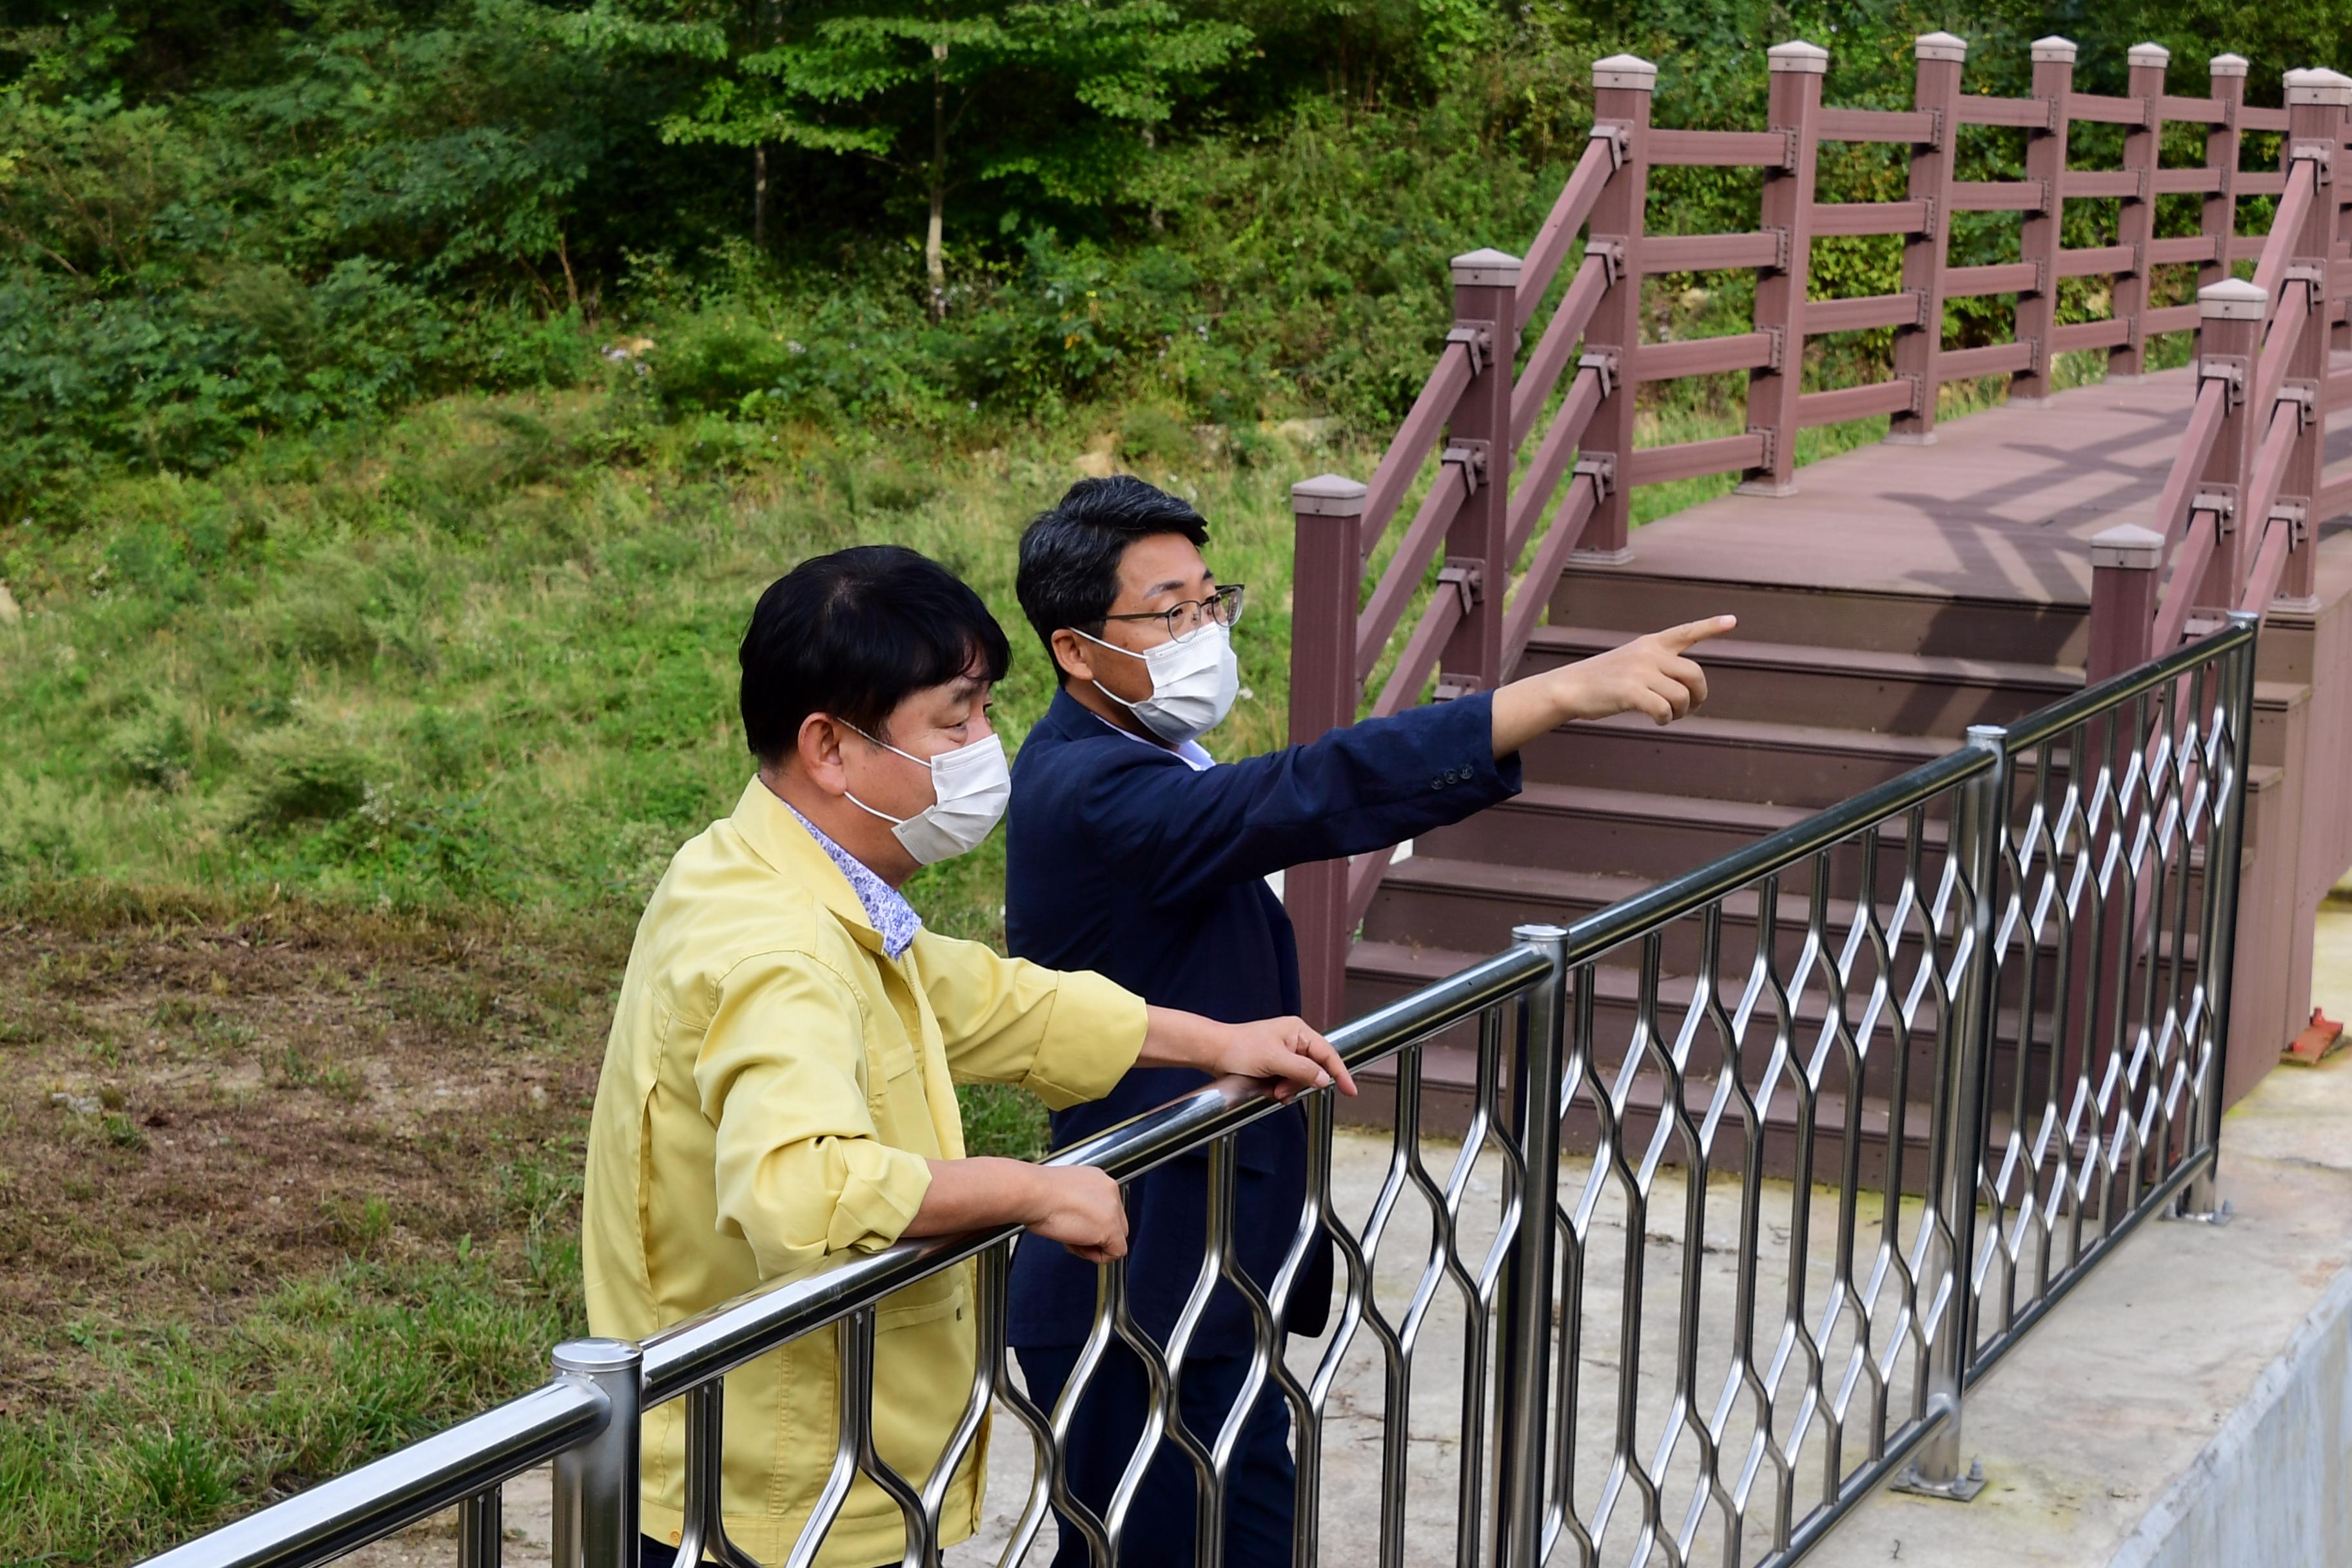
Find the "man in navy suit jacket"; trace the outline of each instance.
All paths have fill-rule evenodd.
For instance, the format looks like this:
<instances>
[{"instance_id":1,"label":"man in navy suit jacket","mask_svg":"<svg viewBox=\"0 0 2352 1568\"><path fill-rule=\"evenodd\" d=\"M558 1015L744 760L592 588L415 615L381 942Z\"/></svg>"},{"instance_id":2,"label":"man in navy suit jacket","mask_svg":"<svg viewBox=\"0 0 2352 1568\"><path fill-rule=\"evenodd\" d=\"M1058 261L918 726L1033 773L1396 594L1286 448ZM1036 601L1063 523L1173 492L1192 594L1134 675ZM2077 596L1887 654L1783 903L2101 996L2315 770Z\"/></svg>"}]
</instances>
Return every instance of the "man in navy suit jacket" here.
<instances>
[{"instance_id":1,"label":"man in navy suit jacket","mask_svg":"<svg viewBox=\"0 0 2352 1568\"><path fill-rule=\"evenodd\" d=\"M1730 627L1728 616L1692 624L1508 686L1334 731L1315 742L1218 765L1196 740L1228 710L1239 682L1230 644L1244 590L1218 584L1201 554L1207 525L1191 506L1132 478L1083 480L1024 532L1017 587L1024 609L1053 659L1060 690L1019 752L1008 818L1007 940L1013 954L1057 968L1096 970L1152 1002L1235 1021L1297 1012L1300 994L1293 927L1265 878L1288 867L1375 850L1467 816L1517 792L1521 745L1563 722L1640 710L1666 723L1705 699L1705 677L1685 650ZM1207 1160L1196 1153L1131 1183L1129 1291L1138 1326L1164 1347L1202 1269L1207 1208ZM1009 1335L1033 1397L1050 1410L1068 1381L1095 1311L1097 1271L1062 1249L1022 1244L1013 1264ZM1291 1562L1294 1475L1285 1401L1267 1384L1244 1417L1225 1487L1225 1562L1241 1566ZM1234 1233L1241 1268L1265 1291L1298 1230L1305 1193L1305 1122L1296 1108L1258 1121L1239 1136ZM1144 1435L1150 1388L1143 1364L1116 1338L1077 1410L1067 1447L1074 1496L1100 1517ZM1204 1447L1214 1447L1244 1383L1256 1331L1241 1294L1220 1285L1192 1334L1178 1388L1184 1424ZM1193 1560L1194 1469L1164 1441L1130 1506L1120 1538L1123 1564L1188 1563ZM1110 1095L1054 1116L1056 1144L1091 1134L1202 1085L1202 1074L1165 1068L1130 1071ZM1311 1253L1282 1331L1319 1333L1328 1309L1331 1275L1328 1246ZM1065 1521L1056 1568L1086 1563L1083 1542Z\"/></svg>"}]
</instances>

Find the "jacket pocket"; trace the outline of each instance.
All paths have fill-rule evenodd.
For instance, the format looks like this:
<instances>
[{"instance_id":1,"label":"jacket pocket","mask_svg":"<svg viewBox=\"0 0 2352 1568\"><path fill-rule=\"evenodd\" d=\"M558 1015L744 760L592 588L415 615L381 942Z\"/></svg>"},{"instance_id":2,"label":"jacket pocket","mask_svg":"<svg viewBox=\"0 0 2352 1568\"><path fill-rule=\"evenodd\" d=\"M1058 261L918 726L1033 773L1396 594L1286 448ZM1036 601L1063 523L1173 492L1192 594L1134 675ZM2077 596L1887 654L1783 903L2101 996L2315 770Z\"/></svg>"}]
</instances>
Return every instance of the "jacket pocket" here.
<instances>
[{"instance_id":1,"label":"jacket pocket","mask_svg":"<svg viewBox=\"0 0 2352 1568\"><path fill-rule=\"evenodd\" d=\"M883 1299L876 1309L876 1327L878 1334L940 1320L968 1310L971 1301L967 1286L968 1265L959 1264L916 1282ZM877 1355L884 1349L877 1342Z\"/></svg>"}]
</instances>

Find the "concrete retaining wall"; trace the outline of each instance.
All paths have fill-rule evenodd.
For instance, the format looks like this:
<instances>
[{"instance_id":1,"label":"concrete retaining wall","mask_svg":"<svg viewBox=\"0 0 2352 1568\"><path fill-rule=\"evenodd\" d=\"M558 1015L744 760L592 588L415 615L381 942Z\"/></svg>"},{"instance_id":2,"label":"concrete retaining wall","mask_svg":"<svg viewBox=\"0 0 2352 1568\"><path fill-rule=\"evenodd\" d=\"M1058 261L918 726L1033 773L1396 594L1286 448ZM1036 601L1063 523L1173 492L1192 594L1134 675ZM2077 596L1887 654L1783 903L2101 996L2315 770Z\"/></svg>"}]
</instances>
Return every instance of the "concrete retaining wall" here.
<instances>
[{"instance_id":1,"label":"concrete retaining wall","mask_svg":"<svg viewBox=\"0 0 2352 1568\"><path fill-rule=\"evenodd\" d=\"M2111 1560L2111 1568L2333 1568L2352 1563L2352 1270L2344 1270L2299 1328L2284 1353L2265 1370L2249 1394L2188 1469L2158 1500Z\"/></svg>"}]
</instances>

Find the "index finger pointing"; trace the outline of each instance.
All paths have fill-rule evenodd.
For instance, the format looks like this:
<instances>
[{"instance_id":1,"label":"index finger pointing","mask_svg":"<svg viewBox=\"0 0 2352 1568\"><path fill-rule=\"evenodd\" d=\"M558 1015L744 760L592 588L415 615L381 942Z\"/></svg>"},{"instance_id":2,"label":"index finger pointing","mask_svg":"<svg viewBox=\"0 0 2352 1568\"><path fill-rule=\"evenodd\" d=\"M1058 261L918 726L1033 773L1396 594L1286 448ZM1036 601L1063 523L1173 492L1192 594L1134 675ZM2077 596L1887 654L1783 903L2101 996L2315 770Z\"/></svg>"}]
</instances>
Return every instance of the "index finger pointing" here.
<instances>
[{"instance_id":1,"label":"index finger pointing","mask_svg":"<svg viewBox=\"0 0 2352 1568\"><path fill-rule=\"evenodd\" d=\"M1678 653L1697 644L1727 634L1735 629L1738 624L1736 616L1726 615L1696 620L1665 629L1657 635L1669 649Z\"/></svg>"}]
</instances>

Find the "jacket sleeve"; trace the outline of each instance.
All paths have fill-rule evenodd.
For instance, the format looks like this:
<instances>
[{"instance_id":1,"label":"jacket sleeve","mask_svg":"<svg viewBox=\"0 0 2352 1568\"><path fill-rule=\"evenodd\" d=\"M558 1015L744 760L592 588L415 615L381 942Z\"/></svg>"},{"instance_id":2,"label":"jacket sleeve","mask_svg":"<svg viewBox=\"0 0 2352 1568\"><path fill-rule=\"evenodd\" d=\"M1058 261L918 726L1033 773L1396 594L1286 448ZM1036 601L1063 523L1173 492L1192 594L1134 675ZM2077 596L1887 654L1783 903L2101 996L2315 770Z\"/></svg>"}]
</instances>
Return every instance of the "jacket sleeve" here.
<instances>
[{"instance_id":1,"label":"jacket sleeve","mask_svg":"<svg viewBox=\"0 0 2352 1568\"><path fill-rule=\"evenodd\" d=\"M747 958L727 973L693 1074L704 1114L714 1127L717 1210L720 1229L740 1234L751 1245L762 1277L774 1277L844 1249L877 1250L897 1240L920 1206L931 1178L925 1157L882 1142L868 1110L862 1005L848 982L820 961L805 953L782 952Z\"/></svg>"},{"instance_id":2,"label":"jacket sleeve","mask_svg":"<svg viewBox=\"0 0 2352 1568\"><path fill-rule=\"evenodd\" d=\"M1098 771L1077 790L1069 805L1084 831L1087 848L1120 866L1138 897L1165 907L1183 904L1223 886L1298 865L1379 849L1462 819L1519 791L1519 759L1493 757L1491 696L1481 693L1337 729L1317 741L1198 772L1151 761Z\"/></svg>"},{"instance_id":3,"label":"jacket sleeve","mask_svg":"<svg viewBox=\"0 0 2352 1568\"><path fill-rule=\"evenodd\" d=\"M984 945L924 931L918 934L911 952L939 1024L950 1069L957 1081L1015 1084L1030 1089L1055 1110L1104 1096L1136 1062L1147 1020L1143 1000L1092 972L1061 972L1000 956Z\"/></svg>"}]
</instances>

